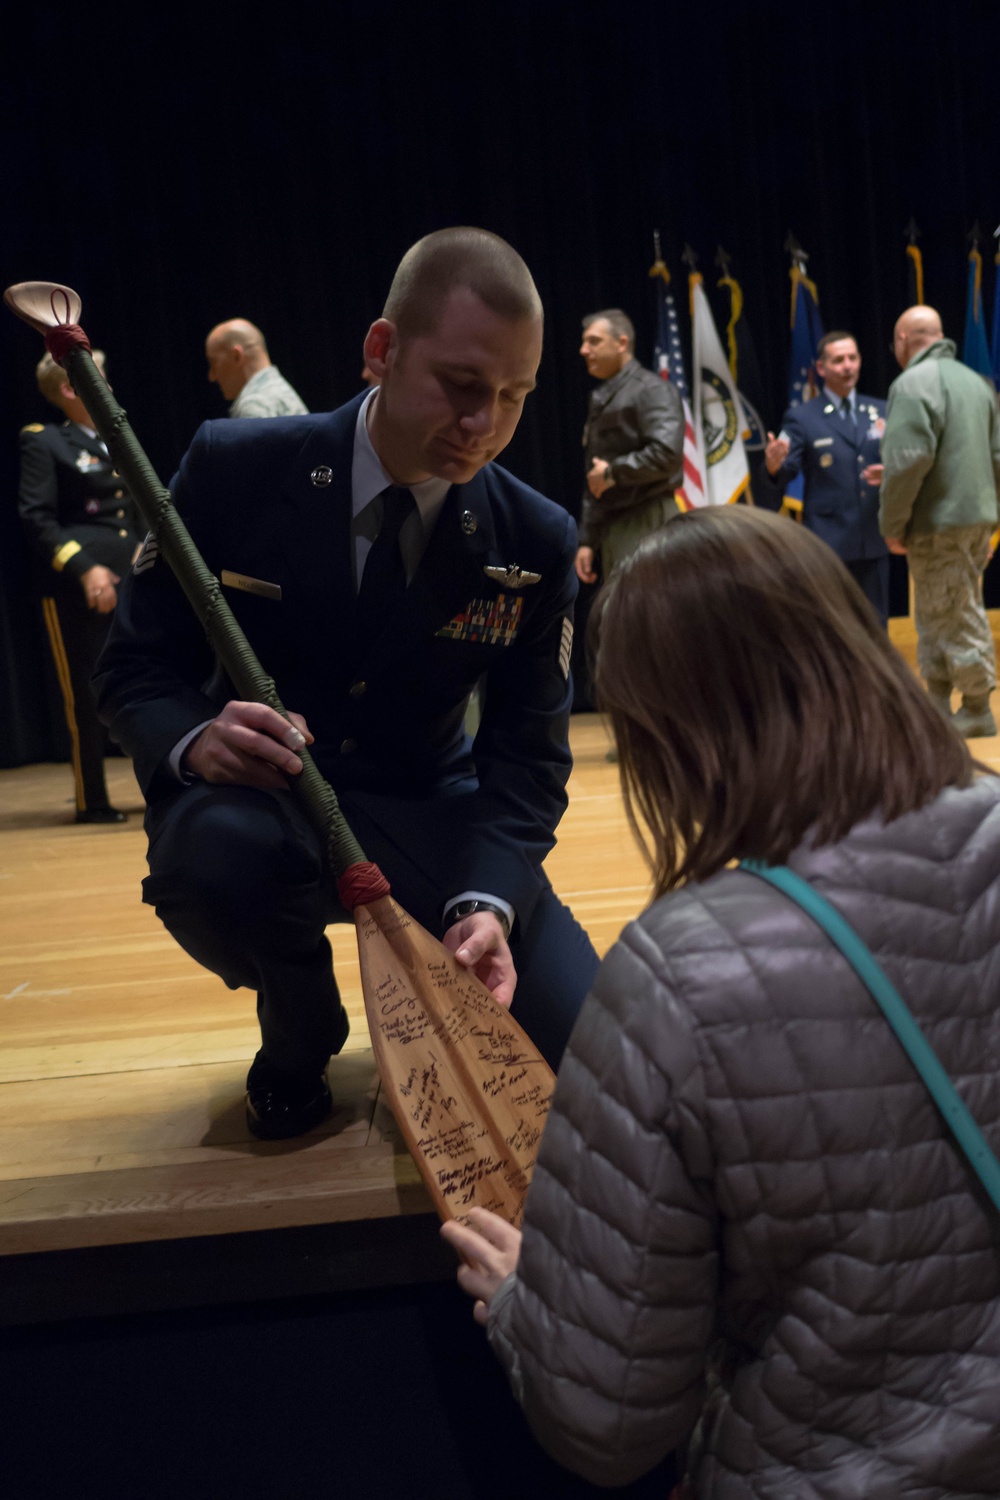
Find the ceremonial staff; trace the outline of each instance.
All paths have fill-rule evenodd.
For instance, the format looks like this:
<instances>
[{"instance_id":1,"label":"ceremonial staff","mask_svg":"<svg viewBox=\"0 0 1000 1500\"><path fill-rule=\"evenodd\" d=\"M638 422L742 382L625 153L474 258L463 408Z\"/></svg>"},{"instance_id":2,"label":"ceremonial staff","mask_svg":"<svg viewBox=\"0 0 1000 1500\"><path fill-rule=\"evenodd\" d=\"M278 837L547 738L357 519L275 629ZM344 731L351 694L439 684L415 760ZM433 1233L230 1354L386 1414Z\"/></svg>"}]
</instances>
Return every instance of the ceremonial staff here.
<instances>
[{"instance_id":1,"label":"ceremonial staff","mask_svg":"<svg viewBox=\"0 0 1000 1500\"><path fill-rule=\"evenodd\" d=\"M343 816L336 795L303 743L294 747L304 769L291 783L325 843L339 898L355 919L365 1004L373 1048L394 1115L442 1218L464 1218L473 1205L487 1208L518 1224L554 1082L552 1071L521 1028L478 979L392 899L388 882L377 865L368 861ZM57 284L27 281L7 289L4 300L14 313L42 333L51 356L66 369L111 457L203 627L210 644L242 700L264 703L288 719L273 681L263 669L182 520L131 429L126 416L91 357L89 340L78 322L82 303L75 291Z\"/></svg>"}]
</instances>

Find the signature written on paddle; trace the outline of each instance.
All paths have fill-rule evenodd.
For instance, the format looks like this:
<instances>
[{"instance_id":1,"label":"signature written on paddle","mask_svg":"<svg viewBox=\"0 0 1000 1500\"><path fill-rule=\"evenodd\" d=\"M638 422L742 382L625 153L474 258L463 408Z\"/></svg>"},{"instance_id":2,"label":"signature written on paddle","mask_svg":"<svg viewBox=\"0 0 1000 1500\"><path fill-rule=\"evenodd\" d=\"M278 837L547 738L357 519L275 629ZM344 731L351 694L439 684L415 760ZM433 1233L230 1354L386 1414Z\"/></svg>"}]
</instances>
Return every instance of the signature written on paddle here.
<instances>
[{"instance_id":1,"label":"signature written on paddle","mask_svg":"<svg viewBox=\"0 0 1000 1500\"><path fill-rule=\"evenodd\" d=\"M454 1125L418 1137L417 1147L427 1162L443 1162L435 1171L437 1185L444 1199L459 1208L469 1207L481 1199L484 1185L499 1174L507 1190L514 1188L524 1195L531 1173L513 1163L507 1155L496 1156L491 1149L490 1132L483 1127L477 1128L471 1119L458 1119ZM428 1063L422 1067L411 1066L398 1085L398 1094L407 1104L409 1114L418 1131L425 1131L438 1117L439 1110L452 1116L458 1101L444 1086L438 1057L430 1051ZM518 1157L534 1151L541 1136L542 1124L532 1124L522 1117L505 1139L506 1144ZM501 1075L483 1083L483 1089L496 1097L507 1092L513 1081L503 1069ZM527 1076L527 1068L520 1068L516 1075L518 1082ZM522 1091L525 1097L531 1093L531 1089Z\"/></svg>"},{"instance_id":2,"label":"signature written on paddle","mask_svg":"<svg viewBox=\"0 0 1000 1500\"><path fill-rule=\"evenodd\" d=\"M532 1172L554 1084L552 1072L528 1036L471 973L393 903L390 896L359 920L359 952L370 1031L386 1097L441 1216L463 1218L474 1205L488 1208L517 1224Z\"/></svg>"},{"instance_id":3,"label":"signature written on paddle","mask_svg":"<svg viewBox=\"0 0 1000 1500\"><path fill-rule=\"evenodd\" d=\"M449 1114L454 1109L457 1101L455 1096L444 1089L438 1067L438 1059L430 1052L428 1064L424 1068L411 1067L405 1081L399 1084L399 1095L410 1102L409 1112L418 1129L425 1130L439 1108Z\"/></svg>"},{"instance_id":4,"label":"signature written on paddle","mask_svg":"<svg viewBox=\"0 0 1000 1500\"><path fill-rule=\"evenodd\" d=\"M439 1187L445 1199L454 1201L457 1208L473 1205L480 1198L482 1185L499 1176L508 1187L517 1184L525 1193L528 1184L524 1174L511 1167L511 1163L491 1155L484 1155L465 1165L439 1170L436 1175Z\"/></svg>"},{"instance_id":5,"label":"signature written on paddle","mask_svg":"<svg viewBox=\"0 0 1000 1500\"><path fill-rule=\"evenodd\" d=\"M433 1036L433 1028L425 1011L418 1003L413 993L398 976L389 976L374 987L374 1000L381 1019L381 1031L387 1040L402 1046L421 1041L430 1032Z\"/></svg>"}]
</instances>

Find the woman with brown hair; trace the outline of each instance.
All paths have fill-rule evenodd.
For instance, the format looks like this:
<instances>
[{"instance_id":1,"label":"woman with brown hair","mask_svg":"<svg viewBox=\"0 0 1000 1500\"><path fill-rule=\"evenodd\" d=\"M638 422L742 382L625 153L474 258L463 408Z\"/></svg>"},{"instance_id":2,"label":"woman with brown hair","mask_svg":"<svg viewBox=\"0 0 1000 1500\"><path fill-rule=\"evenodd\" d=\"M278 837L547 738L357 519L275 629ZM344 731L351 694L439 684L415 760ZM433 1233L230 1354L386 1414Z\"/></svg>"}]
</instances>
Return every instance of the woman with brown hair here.
<instances>
[{"instance_id":1,"label":"woman with brown hair","mask_svg":"<svg viewBox=\"0 0 1000 1500\"><path fill-rule=\"evenodd\" d=\"M622 1485L685 1446L691 1496L889 1499L1000 1495L1000 1257L994 1212L911 1063L854 969L802 908L735 860L788 866L845 917L901 994L994 1150L1000 1141L1000 782L979 769L895 652L849 573L818 539L773 515L729 507L684 514L642 545L611 582L600 607L596 686L614 727L628 812L654 870L654 901L607 955L567 1049L525 1212L523 1236L489 1214L442 1230L467 1261L459 1273L538 1438L555 1457L596 1483Z\"/></svg>"}]
</instances>

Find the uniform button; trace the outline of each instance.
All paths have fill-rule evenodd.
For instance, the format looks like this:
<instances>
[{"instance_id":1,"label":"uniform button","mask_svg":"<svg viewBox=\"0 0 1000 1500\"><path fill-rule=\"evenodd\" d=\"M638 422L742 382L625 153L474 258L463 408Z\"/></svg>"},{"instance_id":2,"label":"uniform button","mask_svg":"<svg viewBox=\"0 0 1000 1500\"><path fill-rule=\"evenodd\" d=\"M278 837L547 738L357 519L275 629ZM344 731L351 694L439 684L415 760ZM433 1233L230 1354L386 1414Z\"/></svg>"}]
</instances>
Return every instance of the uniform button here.
<instances>
[{"instance_id":1,"label":"uniform button","mask_svg":"<svg viewBox=\"0 0 1000 1500\"><path fill-rule=\"evenodd\" d=\"M349 693L353 698L358 698L364 695L367 690L367 683L364 681L357 681L350 686Z\"/></svg>"},{"instance_id":2,"label":"uniform button","mask_svg":"<svg viewBox=\"0 0 1000 1500\"><path fill-rule=\"evenodd\" d=\"M353 753L357 747L356 741L350 738L346 738L341 744L340 749L340 753L345 755Z\"/></svg>"},{"instance_id":3,"label":"uniform button","mask_svg":"<svg viewBox=\"0 0 1000 1500\"><path fill-rule=\"evenodd\" d=\"M123 509L119 509L116 513L116 517L119 519L123 518L125 513Z\"/></svg>"},{"instance_id":4,"label":"uniform button","mask_svg":"<svg viewBox=\"0 0 1000 1500\"><path fill-rule=\"evenodd\" d=\"M123 490L119 489L114 492L116 497L114 498L119 499L123 498Z\"/></svg>"},{"instance_id":5,"label":"uniform button","mask_svg":"<svg viewBox=\"0 0 1000 1500\"><path fill-rule=\"evenodd\" d=\"M127 537L128 533L126 529L119 529L119 536L123 538Z\"/></svg>"}]
</instances>

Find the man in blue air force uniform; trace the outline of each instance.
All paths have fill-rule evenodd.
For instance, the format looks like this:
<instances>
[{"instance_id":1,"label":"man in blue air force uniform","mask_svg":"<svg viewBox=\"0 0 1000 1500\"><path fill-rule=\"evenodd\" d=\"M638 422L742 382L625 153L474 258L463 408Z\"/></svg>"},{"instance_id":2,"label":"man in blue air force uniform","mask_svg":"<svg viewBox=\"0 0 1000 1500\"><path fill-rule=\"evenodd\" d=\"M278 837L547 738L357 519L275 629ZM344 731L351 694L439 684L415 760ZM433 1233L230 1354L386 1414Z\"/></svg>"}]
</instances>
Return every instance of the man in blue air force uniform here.
<instances>
[{"instance_id":1,"label":"man in blue air force uniform","mask_svg":"<svg viewBox=\"0 0 1000 1500\"><path fill-rule=\"evenodd\" d=\"M492 462L513 434L542 353L542 308L526 265L508 244L482 230L458 229L432 233L409 251L365 343L365 359L381 383L333 414L204 424L172 485L177 505L298 728L262 705L232 702L181 592L149 540L123 597L98 679L102 712L133 759L149 803L150 873L143 892L182 947L231 985L256 989L263 1043L248 1076L248 1125L256 1136L298 1135L330 1112L326 1065L348 1034L323 926L344 917L316 835L287 789L305 736L367 855L385 869L397 900L485 981L513 1012L555 1064L598 962L588 940L540 870L566 803L575 532L571 517ZM480 677L486 684L482 723L473 746L464 732L465 702Z\"/></svg>"},{"instance_id":2,"label":"man in blue air force uniform","mask_svg":"<svg viewBox=\"0 0 1000 1500\"><path fill-rule=\"evenodd\" d=\"M878 527L881 440L885 425L885 401L856 392L862 362L855 339L845 331L827 333L818 345L817 370L824 386L819 397L786 411L778 437L769 433L761 479L763 503L777 506L788 483L801 471L805 477L801 522L829 545L844 562L886 626L888 620L889 554Z\"/></svg>"}]
</instances>

